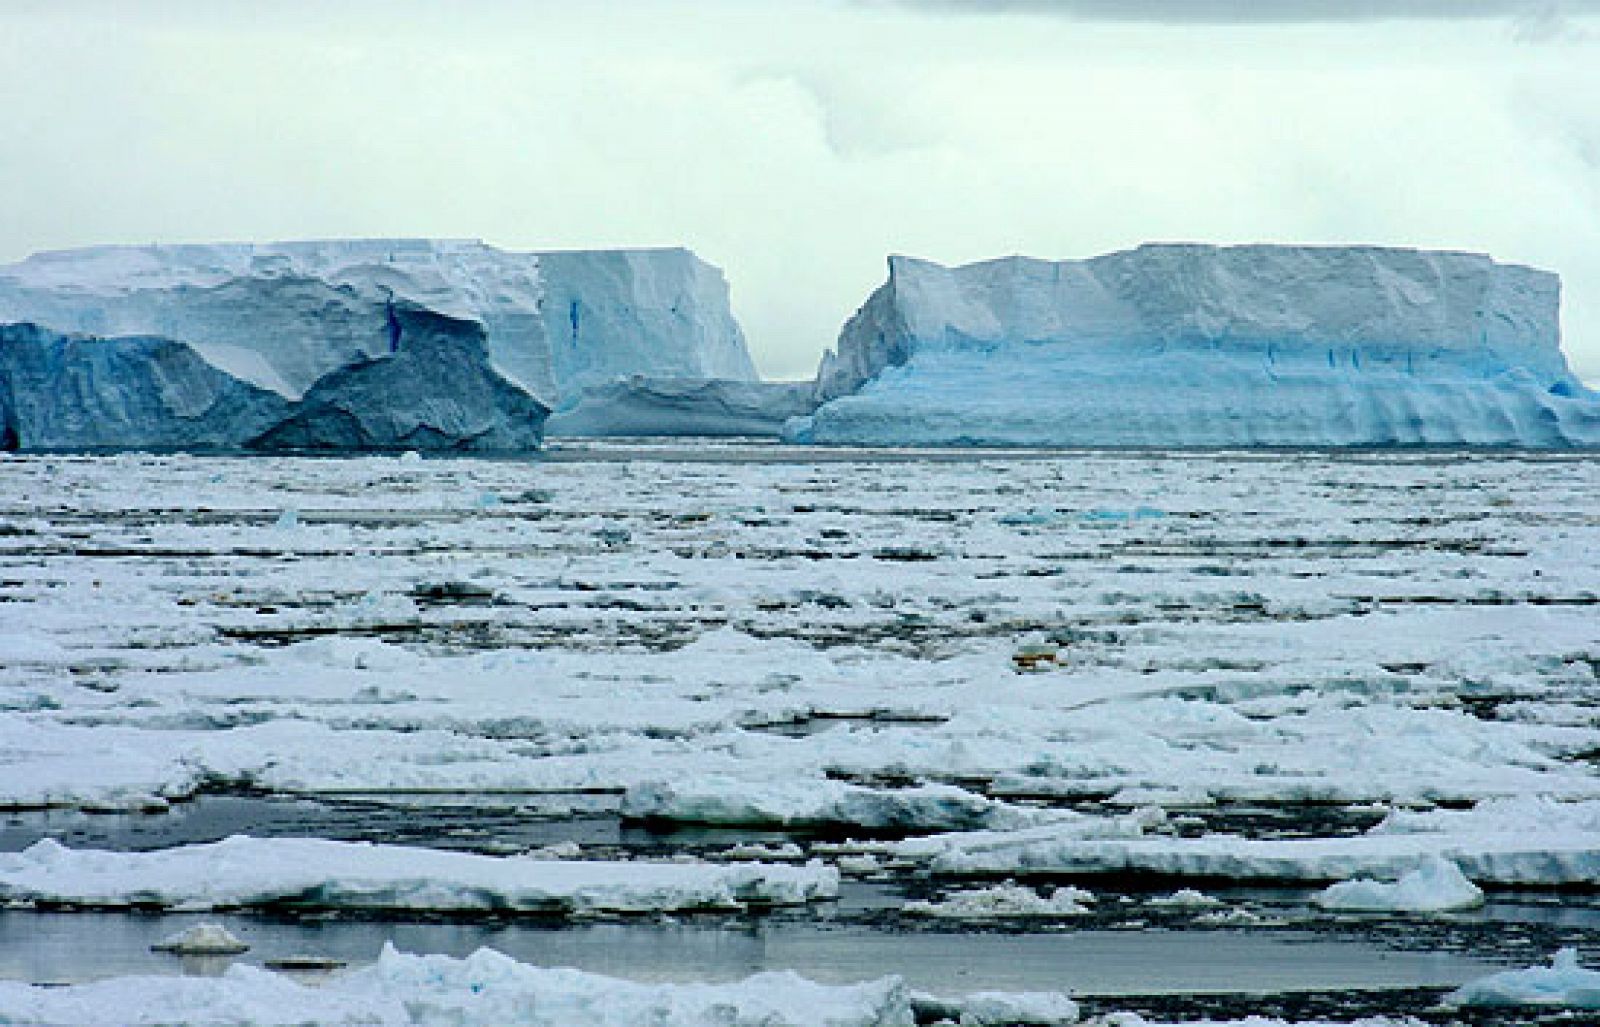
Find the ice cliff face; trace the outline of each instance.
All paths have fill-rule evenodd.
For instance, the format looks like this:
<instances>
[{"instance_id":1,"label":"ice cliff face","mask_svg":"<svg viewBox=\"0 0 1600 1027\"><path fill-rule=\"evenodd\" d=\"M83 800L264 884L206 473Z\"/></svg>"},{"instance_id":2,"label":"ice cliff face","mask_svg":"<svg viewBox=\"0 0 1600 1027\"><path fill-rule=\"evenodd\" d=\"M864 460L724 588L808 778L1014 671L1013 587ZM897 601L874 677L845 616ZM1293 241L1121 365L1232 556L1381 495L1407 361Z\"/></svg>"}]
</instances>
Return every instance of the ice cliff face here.
<instances>
[{"instance_id":1,"label":"ice cliff face","mask_svg":"<svg viewBox=\"0 0 1600 1027\"><path fill-rule=\"evenodd\" d=\"M578 403L549 417L545 429L552 436L778 436L787 420L810 413L815 408L814 387L810 382L756 382L698 379L672 379L633 377L588 390Z\"/></svg>"},{"instance_id":2,"label":"ice cliff face","mask_svg":"<svg viewBox=\"0 0 1600 1027\"><path fill-rule=\"evenodd\" d=\"M444 450L470 452L514 452L537 448L548 408L492 369L482 326L399 303L391 310L392 349L373 356L361 356L317 379L298 401L220 371L188 343L157 337L105 338L65 335L29 324L0 325L0 450L104 449L259 450Z\"/></svg>"},{"instance_id":3,"label":"ice cliff face","mask_svg":"<svg viewBox=\"0 0 1600 1027\"><path fill-rule=\"evenodd\" d=\"M215 368L185 344L157 337L106 339L63 335L32 325L0 325L0 450L24 449L107 448L197 449L235 448L272 426L288 413L291 403L275 393L237 379Z\"/></svg>"},{"instance_id":4,"label":"ice cliff face","mask_svg":"<svg viewBox=\"0 0 1600 1027\"><path fill-rule=\"evenodd\" d=\"M577 407L591 391L639 374L694 383L699 391L759 386L720 272L683 249L531 253L506 252L479 242L400 239L204 245L111 246L43 253L0 269L0 323L35 325L9 329L0 363L6 448L371 449L405 448L504 451L535 447L549 407ZM657 403L665 432L686 416L682 404ZM720 397L706 393L709 406L695 416L715 418ZM605 406L588 408L591 427Z\"/></svg>"},{"instance_id":5,"label":"ice cliff face","mask_svg":"<svg viewBox=\"0 0 1600 1027\"><path fill-rule=\"evenodd\" d=\"M1401 444L1547 446L1600 444L1600 399L1573 378L1559 349L1557 276L1471 254L1365 247L1148 245L1087 260L1054 262L1015 257L954 268L902 257L890 258L890 276L848 323L818 374L816 415L791 422L788 435L796 440L846 444L1107 445L1181 446Z\"/></svg>"},{"instance_id":6,"label":"ice cliff face","mask_svg":"<svg viewBox=\"0 0 1600 1027\"><path fill-rule=\"evenodd\" d=\"M284 420L245 443L249 448L268 450L442 450L509 452L537 449L548 408L493 369L482 325L398 304L392 313L396 338L395 352L354 362L317 380Z\"/></svg>"},{"instance_id":7,"label":"ice cliff face","mask_svg":"<svg viewBox=\"0 0 1600 1027\"><path fill-rule=\"evenodd\" d=\"M584 388L631 374L752 380L757 376L728 303L728 289L720 273L684 249L530 253L507 252L475 241L398 239L202 245L107 246L43 253L0 269L0 322L33 322L60 332L103 336L154 335L186 343L209 363L239 379L295 401L329 372L392 350L396 303L482 325L493 370L551 407L575 401Z\"/></svg>"}]
</instances>

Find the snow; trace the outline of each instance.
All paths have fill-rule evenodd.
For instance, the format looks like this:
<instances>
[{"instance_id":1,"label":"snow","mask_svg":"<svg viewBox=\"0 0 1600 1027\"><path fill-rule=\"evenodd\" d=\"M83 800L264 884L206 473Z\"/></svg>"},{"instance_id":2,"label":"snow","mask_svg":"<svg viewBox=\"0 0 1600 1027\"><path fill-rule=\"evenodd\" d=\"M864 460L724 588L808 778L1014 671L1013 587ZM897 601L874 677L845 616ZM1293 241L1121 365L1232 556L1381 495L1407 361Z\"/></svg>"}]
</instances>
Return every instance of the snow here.
<instances>
[{"instance_id":1,"label":"snow","mask_svg":"<svg viewBox=\"0 0 1600 1027\"><path fill-rule=\"evenodd\" d=\"M1453 911L1474 908L1484 903L1483 892L1462 874L1461 870L1449 860L1434 856L1425 858L1417 868L1407 872L1394 882L1359 879L1337 882L1319 893L1314 899L1316 906L1333 911L1428 913Z\"/></svg>"},{"instance_id":2,"label":"snow","mask_svg":"<svg viewBox=\"0 0 1600 1027\"><path fill-rule=\"evenodd\" d=\"M1447 1003L1459 1006L1532 1006L1600 1009L1600 971L1589 970L1579 966L1577 950L1565 947L1556 953L1550 966L1495 973L1468 983L1445 998Z\"/></svg>"},{"instance_id":3,"label":"snow","mask_svg":"<svg viewBox=\"0 0 1600 1027\"><path fill-rule=\"evenodd\" d=\"M1600 444L1600 399L1571 374L1559 350L1559 280L1552 274L1467 253L1367 247L1147 245L1086 260L1048 261L1014 257L951 268L902 256L889 259L889 279L849 321L818 373L818 412L790 423L787 435L796 441L859 445L1106 446L1320 446L1453 445L1545 447Z\"/></svg>"},{"instance_id":4,"label":"snow","mask_svg":"<svg viewBox=\"0 0 1600 1027\"><path fill-rule=\"evenodd\" d=\"M529 911L572 913L734 909L750 905L792 905L837 896L838 871L815 863L799 867L750 863L728 866L677 863L589 862L493 857L460 852L302 838L257 838L234 836L219 842L135 853L69 849L48 838L16 854L0 854L0 899L100 906L154 905L195 910L286 903L314 908L413 909L468 912Z\"/></svg>"},{"instance_id":5,"label":"snow","mask_svg":"<svg viewBox=\"0 0 1600 1027\"><path fill-rule=\"evenodd\" d=\"M632 1027L645 1023L669 1027L757 1027L912 1027L912 996L896 977L848 985L820 985L788 972L762 973L732 984L644 984L566 969L529 966L487 948L462 959L405 954L387 946L375 965L334 975L322 985L305 985L278 974L243 965L232 966L221 977L130 977L54 989L0 981L0 1018L9 1022L162 1024L191 1023L269 1024L330 1023L499 1027L511 1023L550 1027ZM1070 1001L1060 996L1022 995L1011 999L1018 1009L1070 1010ZM1008 996L974 996L976 1009L1004 1009Z\"/></svg>"}]
</instances>

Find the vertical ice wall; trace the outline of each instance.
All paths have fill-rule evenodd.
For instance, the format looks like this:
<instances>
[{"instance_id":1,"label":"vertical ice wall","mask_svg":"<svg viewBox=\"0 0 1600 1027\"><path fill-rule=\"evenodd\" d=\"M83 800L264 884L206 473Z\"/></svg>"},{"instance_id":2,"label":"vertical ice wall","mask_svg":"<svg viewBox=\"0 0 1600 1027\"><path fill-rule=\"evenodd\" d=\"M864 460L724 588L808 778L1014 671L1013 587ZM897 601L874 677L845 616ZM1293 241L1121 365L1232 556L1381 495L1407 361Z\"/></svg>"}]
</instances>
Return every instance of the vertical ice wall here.
<instances>
[{"instance_id":1,"label":"vertical ice wall","mask_svg":"<svg viewBox=\"0 0 1600 1027\"><path fill-rule=\"evenodd\" d=\"M1371 247L1149 245L1082 261L1047 261L1015 257L952 268L912 258L891 257L889 279L848 322L818 374L819 411L790 429L794 440L854 444L1103 445L1174 446L1455 444L1537 446L1600 444L1600 401L1572 376L1559 349L1559 278L1477 254Z\"/></svg>"}]
</instances>

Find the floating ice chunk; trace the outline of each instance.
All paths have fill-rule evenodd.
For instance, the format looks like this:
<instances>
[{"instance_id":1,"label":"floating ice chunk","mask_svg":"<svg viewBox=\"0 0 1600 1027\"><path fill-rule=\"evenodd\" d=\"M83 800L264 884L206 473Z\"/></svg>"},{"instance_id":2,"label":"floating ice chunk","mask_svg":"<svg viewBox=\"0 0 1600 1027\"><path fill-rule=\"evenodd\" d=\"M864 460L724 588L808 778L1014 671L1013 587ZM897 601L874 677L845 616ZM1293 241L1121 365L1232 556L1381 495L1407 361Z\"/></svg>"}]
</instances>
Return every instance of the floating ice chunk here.
<instances>
[{"instance_id":1,"label":"floating ice chunk","mask_svg":"<svg viewBox=\"0 0 1600 1027\"><path fill-rule=\"evenodd\" d=\"M532 849L524 854L525 858L544 860L568 860L578 858L581 854L581 846L575 841L569 839L561 842Z\"/></svg>"},{"instance_id":2,"label":"floating ice chunk","mask_svg":"<svg viewBox=\"0 0 1600 1027\"><path fill-rule=\"evenodd\" d=\"M341 603L328 613L328 619L331 624L342 626L379 626L397 624L415 623L422 615L413 598L404 594L373 591L364 594L356 599Z\"/></svg>"},{"instance_id":3,"label":"floating ice chunk","mask_svg":"<svg viewBox=\"0 0 1600 1027\"><path fill-rule=\"evenodd\" d=\"M909 914L948 918L973 919L1002 918L1029 918L1085 915L1091 912L1088 904L1095 902L1095 896L1086 890L1068 886L1054 889L1047 897L1027 887L1008 883L988 888L954 892L937 902L915 901L905 904L904 911Z\"/></svg>"},{"instance_id":4,"label":"floating ice chunk","mask_svg":"<svg viewBox=\"0 0 1600 1027\"><path fill-rule=\"evenodd\" d=\"M251 947L234 935L221 924L208 922L194 925L170 936L151 946L153 950L182 955L231 955L246 952Z\"/></svg>"},{"instance_id":5,"label":"floating ice chunk","mask_svg":"<svg viewBox=\"0 0 1600 1027\"><path fill-rule=\"evenodd\" d=\"M1576 948L1560 949L1552 959L1551 966L1496 973L1472 981L1446 996L1445 1002L1459 1006L1535 1006L1600 1009L1600 972L1580 967Z\"/></svg>"},{"instance_id":6,"label":"floating ice chunk","mask_svg":"<svg viewBox=\"0 0 1600 1027\"><path fill-rule=\"evenodd\" d=\"M772 824L786 826L844 825L871 828L955 829L994 826L1020 826L1058 818L1056 813L1020 808L949 785L927 784L905 789L876 789L828 779L753 781L719 774L637 784L627 790L620 808L625 817L716 824Z\"/></svg>"},{"instance_id":7,"label":"floating ice chunk","mask_svg":"<svg viewBox=\"0 0 1600 1027\"><path fill-rule=\"evenodd\" d=\"M192 908L231 908L292 902L318 908L415 909L458 911L637 912L798 904L837 896L839 871L816 862L804 866L673 864L634 862L571 862L492 857L460 852L310 839L232 837L219 842L148 852L118 852L68 849L53 840L42 840L21 853L0 854L0 898L110 906L149 904Z\"/></svg>"},{"instance_id":8,"label":"floating ice chunk","mask_svg":"<svg viewBox=\"0 0 1600 1027\"><path fill-rule=\"evenodd\" d=\"M1192 888L1182 888L1169 895L1154 898L1149 901L1149 905L1158 907L1188 909L1214 908L1222 905L1221 900Z\"/></svg>"},{"instance_id":9,"label":"floating ice chunk","mask_svg":"<svg viewBox=\"0 0 1600 1027\"><path fill-rule=\"evenodd\" d=\"M945 1022L958 1023L964 1027L988 1027L1002 1025L1027 1025L1031 1027L1053 1027L1077 1022L1080 1014L1079 1006L1066 994L1050 992L1024 993L981 992L968 995L960 999L941 999L933 996L918 994L912 1000L920 1022Z\"/></svg>"},{"instance_id":10,"label":"floating ice chunk","mask_svg":"<svg viewBox=\"0 0 1600 1027\"><path fill-rule=\"evenodd\" d=\"M1331 885L1314 898L1315 904L1325 909L1337 911L1384 911L1418 913L1440 912L1473 908L1483 904L1484 893L1462 874L1453 861L1429 855L1420 866L1391 883L1362 879L1343 881Z\"/></svg>"}]
</instances>

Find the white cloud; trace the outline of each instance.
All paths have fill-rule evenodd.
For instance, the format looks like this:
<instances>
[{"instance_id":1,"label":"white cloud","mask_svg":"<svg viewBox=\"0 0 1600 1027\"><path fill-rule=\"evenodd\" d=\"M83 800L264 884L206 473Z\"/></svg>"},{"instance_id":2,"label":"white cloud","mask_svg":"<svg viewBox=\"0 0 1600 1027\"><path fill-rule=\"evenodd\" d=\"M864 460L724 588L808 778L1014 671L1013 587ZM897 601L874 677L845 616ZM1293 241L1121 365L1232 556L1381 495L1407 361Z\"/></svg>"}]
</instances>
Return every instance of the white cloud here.
<instances>
[{"instance_id":1,"label":"white cloud","mask_svg":"<svg viewBox=\"0 0 1600 1027\"><path fill-rule=\"evenodd\" d=\"M0 186L10 210L0 227L0 258L84 242L396 234L476 235L509 247L687 244L726 269L759 362L769 374L806 375L843 320L882 278L884 254L904 251L955 262L1010 252L1077 257L1150 239L1372 242L1476 249L1562 271L1568 287L1568 349L1580 374L1600 378L1600 122L1589 99L1600 94L1600 43L1570 36L1557 46L1520 46L1502 21L1175 25L1010 17L934 17L895 6L641 2L601 4L165 4L158 7L13 5L0 12L0 97L9 119L0 141Z\"/></svg>"}]
</instances>

